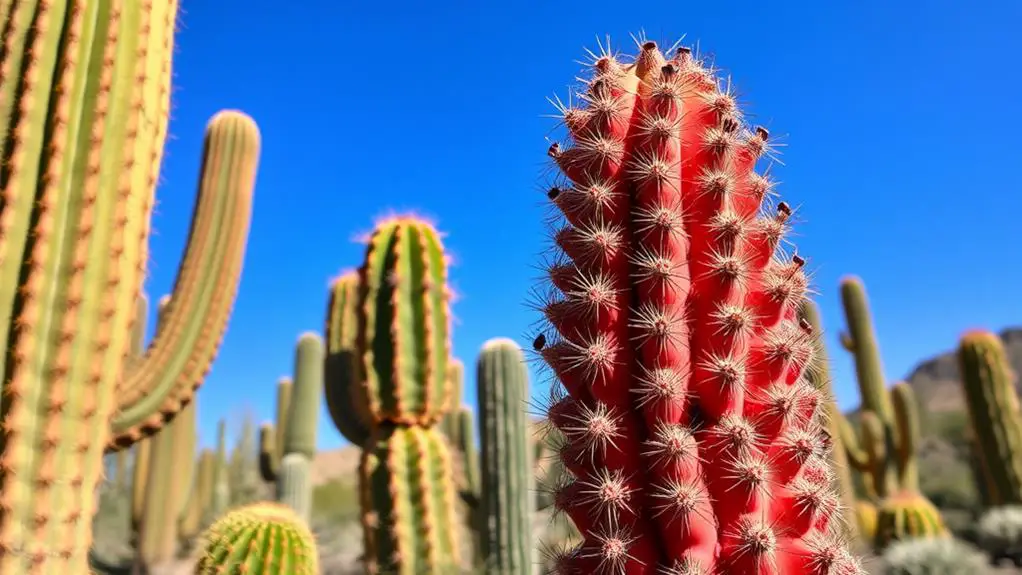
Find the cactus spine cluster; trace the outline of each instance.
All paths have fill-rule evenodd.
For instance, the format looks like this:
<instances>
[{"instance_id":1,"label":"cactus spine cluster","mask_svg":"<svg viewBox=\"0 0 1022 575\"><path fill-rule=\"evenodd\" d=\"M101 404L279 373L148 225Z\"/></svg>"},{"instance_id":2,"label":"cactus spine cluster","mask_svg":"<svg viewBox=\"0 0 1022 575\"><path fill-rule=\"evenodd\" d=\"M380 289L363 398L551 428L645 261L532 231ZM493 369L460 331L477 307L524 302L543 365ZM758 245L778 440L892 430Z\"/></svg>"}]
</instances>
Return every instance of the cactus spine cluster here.
<instances>
[{"instance_id":1,"label":"cactus spine cluster","mask_svg":"<svg viewBox=\"0 0 1022 575\"><path fill-rule=\"evenodd\" d=\"M1022 505L1022 416L1019 409L1019 399L1015 389L1016 377L1010 365L1001 340L995 334L984 331L971 331L961 337L958 353L958 358L964 394L971 422L971 432L974 437L971 445L981 471L983 491L990 504L997 505Z\"/></svg>"},{"instance_id":2,"label":"cactus spine cluster","mask_svg":"<svg viewBox=\"0 0 1022 575\"><path fill-rule=\"evenodd\" d=\"M278 380L277 395L277 416L276 425L264 424L260 431L259 467L263 480L275 483L277 500L290 506L305 520L310 519L312 490L311 479L311 466L316 448L316 439L324 376L323 370L324 348L321 338L315 333L305 333L300 336L296 347L293 372L294 379L285 377Z\"/></svg>"},{"instance_id":3,"label":"cactus spine cluster","mask_svg":"<svg viewBox=\"0 0 1022 575\"><path fill-rule=\"evenodd\" d=\"M912 389L907 383L899 382L887 391L877 343L864 286L859 278L849 277L841 281L841 296L849 331L841 334L841 344L853 355L862 403L860 416L861 442L856 438L849 423L842 418L840 440L851 466L860 472L869 498L878 505L874 546L880 550L894 540L908 538L941 537L947 533L937 508L919 492L916 450L919 439L918 404Z\"/></svg>"},{"instance_id":4,"label":"cactus spine cluster","mask_svg":"<svg viewBox=\"0 0 1022 575\"><path fill-rule=\"evenodd\" d=\"M692 573L823 574L860 571L835 524L841 520L819 415L821 394L801 376L814 351L810 328L796 316L807 287L803 258L774 255L792 210L782 202L769 213L764 204L772 183L753 169L767 149L767 130L745 126L734 97L686 47L665 56L654 42L643 42L636 61L626 64L606 53L596 57L579 99L585 107L562 110L572 145L553 144L548 152L567 179L547 194L565 220L553 239L566 257L553 261L548 275L557 293L542 309L554 329L540 353L569 394L550 408L549 418L568 438L561 458L575 478L560 491L557 502L584 535L584 543L557 559L563 573Z\"/></svg>"},{"instance_id":5,"label":"cactus spine cluster","mask_svg":"<svg viewBox=\"0 0 1022 575\"><path fill-rule=\"evenodd\" d=\"M258 130L252 120L236 112L220 113L210 122L193 225L164 327L139 363L126 367L136 306L146 268L149 224L168 121L173 36L177 7L176 1L3 0L0 5L5 33L0 65L0 151L6 171L0 189L0 335L4 440L0 452L0 505L4 510L0 533L0 573L85 574L104 450L127 447L177 414L191 398L216 353L235 297L247 237L259 144Z\"/></svg>"},{"instance_id":6,"label":"cactus spine cluster","mask_svg":"<svg viewBox=\"0 0 1022 575\"><path fill-rule=\"evenodd\" d=\"M194 570L195 575L224 575L229 574L262 575L319 575L318 554L314 537L305 523L289 506L275 503L261 502L231 511L211 525L203 538L204 543Z\"/></svg>"},{"instance_id":7,"label":"cactus spine cluster","mask_svg":"<svg viewBox=\"0 0 1022 575\"><path fill-rule=\"evenodd\" d=\"M397 217L380 222L369 239L365 259L357 274L346 274L333 284L327 313L326 338L328 347L326 395L335 426L342 431L354 424L371 432L364 442L359 472L366 562L369 572L401 575L453 572L460 568L454 474L448 445L437 424L448 414L451 392L447 369L450 355L450 322L446 256L438 233L430 224L411 217ZM353 341L348 325L353 318L356 327ZM339 373L337 358L346 360Z\"/></svg>"},{"instance_id":8,"label":"cactus spine cluster","mask_svg":"<svg viewBox=\"0 0 1022 575\"><path fill-rule=\"evenodd\" d=\"M488 573L504 575L530 575L534 564L531 519L534 501L533 445L529 438L530 430L525 407L529 397L528 375L521 349L511 340L498 338L484 343L477 365L477 391L481 437L480 498L479 517L485 527L480 530L480 551Z\"/></svg>"}]
</instances>

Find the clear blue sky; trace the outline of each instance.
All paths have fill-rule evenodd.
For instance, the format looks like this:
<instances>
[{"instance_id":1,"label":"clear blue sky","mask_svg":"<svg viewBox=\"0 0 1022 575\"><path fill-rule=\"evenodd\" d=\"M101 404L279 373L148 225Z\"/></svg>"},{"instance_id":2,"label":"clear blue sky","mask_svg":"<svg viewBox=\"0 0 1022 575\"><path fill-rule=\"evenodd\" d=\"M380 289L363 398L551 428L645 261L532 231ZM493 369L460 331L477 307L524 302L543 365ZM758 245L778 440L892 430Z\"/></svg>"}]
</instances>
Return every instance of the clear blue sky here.
<instances>
[{"instance_id":1,"label":"clear blue sky","mask_svg":"<svg viewBox=\"0 0 1022 575\"><path fill-rule=\"evenodd\" d=\"M351 240L389 210L414 210L436 219L457 262L450 275L461 299L455 306L454 352L471 367L481 343L493 336L511 336L524 343L533 314L523 305L543 242L541 176L552 122L547 96L566 94L586 47L595 47L597 36L610 35L614 46L634 52L630 34L644 30L652 40L698 40L732 76L757 120L784 139L781 195L802 210L797 242L814 268L842 407L859 402L848 358L835 344L842 323L836 286L842 274L857 273L868 284L888 378L902 378L920 359L953 347L961 330L976 326L995 329L1022 324L1020 225L1022 218L1022 84L1016 59L1022 52L1022 4L1015 2L908 1L816 2L432 2L420 8L413 2L182 0L171 133L155 215L149 293L154 299L170 289L189 226L204 123L220 108L241 108L260 123L264 140L250 240L240 293L223 347L199 398L203 440L211 440L217 418L251 408L260 420L272 417L276 378L291 371L293 344L303 330L321 330L328 278L362 260L362 247ZM319 445L327 449L343 442L323 412ZM470 380L468 403L476 402Z\"/></svg>"}]
</instances>

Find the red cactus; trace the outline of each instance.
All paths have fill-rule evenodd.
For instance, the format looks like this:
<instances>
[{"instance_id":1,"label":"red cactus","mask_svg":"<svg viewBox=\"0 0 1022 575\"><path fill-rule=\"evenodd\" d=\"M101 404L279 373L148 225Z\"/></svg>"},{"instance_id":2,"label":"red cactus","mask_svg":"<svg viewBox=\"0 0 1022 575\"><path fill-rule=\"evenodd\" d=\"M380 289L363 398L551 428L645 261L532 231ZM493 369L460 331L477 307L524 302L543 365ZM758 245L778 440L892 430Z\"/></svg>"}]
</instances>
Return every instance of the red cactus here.
<instances>
[{"instance_id":1,"label":"red cactus","mask_svg":"<svg viewBox=\"0 0 1022 575\"><path fill-rule=\"evenodd\" d=\"M861 572L833 525L839 520L837 499L830 486L818 409L820 394L801 377L813 351L811 329L795 313L808 288L803 258L777 255L792 210L782 202L764 216L772 183L753 169L767 148L767 130L745 127L734 97L685 47L667 58L653 42L645 42L633 64L606 54L596 58L579 107L562 109L572 146L552 145L548 152L568 181L547 194L565 218L553 239L565 256L550 266L549 275L558 295L542 307L556 334L540 352L569 394L551 405L548 418L567 438L560 455L574 478L563 487L556 503L582 530L585 542L556 561L560 572L592 574L848 574Z\"/></svg>"}]
</instances>

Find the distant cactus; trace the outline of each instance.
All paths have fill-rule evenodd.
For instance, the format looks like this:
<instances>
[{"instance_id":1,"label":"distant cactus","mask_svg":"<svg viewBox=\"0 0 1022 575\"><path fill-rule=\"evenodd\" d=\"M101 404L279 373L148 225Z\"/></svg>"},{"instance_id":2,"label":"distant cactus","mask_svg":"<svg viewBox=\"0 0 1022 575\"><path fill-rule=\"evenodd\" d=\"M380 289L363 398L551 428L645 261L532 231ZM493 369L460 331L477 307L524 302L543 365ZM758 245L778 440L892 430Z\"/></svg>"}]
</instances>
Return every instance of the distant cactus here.
<instances>
[{"instance_id":1,"label":"distant cactus","mask_svg":"<svg viewBox=\"0 0 1022 575\"><path fill-rule=\"evenodd\" d=\"M91 528L88 519L95 509L104 452L127 448L177 415L192 398L218 350L235 297L248 233L259 145L259 131L251 119L237 112L219 112L208 125L202 171L191 231L165 325L140 362L127 362L138 297L146 274L150 219L168 125L177 2L34 2L6 0L0 7L5 42L0 58L0 157L4 158L4 176L0 185L0 362L3 430L0 549L18 551L0 554L0 573L87 573Z\"/></svg>"},{"instance_id":2,"label":"distant cactus","mask_svg":"<svg viewBox=\"0 0 1022 575\"><path fill-rule=\"evenodd\" d=\"M196 444L196 417L194 402L187 406L171 424L152 437L144 507L140 529L139 558L143 564L150 567L170 561L175 557L179 542L179 527L186 508L188 492L192 481L195 458L194 452Z\"/></svg>"},{"instance_id":3,"label":"distant cactus","mask_svg":"<svg viewBox=\"0 0 1022 575\"><path fill-rule=\"evenodd\" d=\"M194 571L195 575L319 575L318 554L314 537L302 519L289 506L268 502L260 502L236 509L216 521L203 536L203 545Z\"/></svg>"},{"instance_id":4,"label":"distant cactus","mask_svg":"<svg viewBox=\"0 0 1022 575\"><path fill-rule=\"evenodd\" d=\"M1019 410L1019 399L1015 387L1017 377L1010 365L1001 340L993 333L976 330L963 335L957 351L965 398L971 421L971 432L975 438L972 444L984 479L979 486L987 488L985 494L988 500L995 505L1022 504L1022 414Z\"/></svg>"},{"instance_id":5,"label":"distant cactus","mask_svg":"<svg viewBox=\"0 0 1022 575\"><path fill-rule=\"evenodd\" d=\"M882 575L951 575L980 574L986 570L986 557L974 548L962 542L952 539L916 539L895 543L888 548L883 555Z\"/></svg>"},{"instance_id":6,"label":"distant cactus","mask_svg":"<svg viewBox=\"0 0 1022 575\"><path fill-rule=\"evenodd\" d=\"M215 454L212 450L204 449L199 454L196 462L194 478L186 503L186 507L180 522L180 538L184 541L189 541L195 538L200 532L204 524L205 516L211 506L213 493L213 481L215 470Z\"/></svg>"},{"instance_id":7,"label":"distant cactus","mask_svg":"<svg viewBox=\"0 0 1022 575\"><path fill-rule=\"evenodd\" d=\"M857 517L859 510L865 508L856 503L854 485L845 447L841 442L841 420L843 416L837 405L832 386L830 367L819 312L816 305L810 300L806 299L800 309L800 316L805 319L812 328L815 344L813 360L806 372L806 379L822 393L824 416L827 426L827 433L832 443L829 453L834 474L834 482L845 510L845 520L844 525L850 538L861 534L860 526L870 524L869 517L864 520ZM873 510L873 523L875 523L875 507L865 506ZM868 539L867 535L862 535L864 539Z\"/></svg>"},{"instance_id":8,"label":"distant cactus","mask_svg":"<svg viewBox=\"0 0 1022 575\"><path fill-rule=\"evenodd\" d=\"M280 462L284 452L285 431L287 427L293 389L293 383L291 377L284 376L278 379L276 394L276 418L274 423L263 423L260 428L259 441L259 469L263 480L267 482L276 482L280 466Z\"/></svg>"},{"instance_id":9,"label":"distant cactus","mask_svg":"<svg viewBox=\"0 0 1022 575\"><path fill-rule=\"evenodd\" d=\"M526 406L529 396L528 375L522 350L513 341L501 338L487 341L483 346L477 367L477 392L481 433L480 509L478 519L481 523L481 553L488 572L504 575L531 575L534 565L531 516L534 508L535 478L533 467L533 445Z\"/></svg>"},{"instance_id":10,"label":"distant cactus","mask_svg":"<svg viewBox=\"0 0 1022 575\"><path fill-rule=\"evenodd\" d=\"M832 525L839 517L838 496L833 492L819 415L820 393L801 377L814 352L812 333L796 316L807 289L804 258L776 255L792 211L785 202L765 213L771 182L753 169L768 148L767 130L746 125L732 93L685 47L665 56L654 42L644 41L634 62L624 63L609 51L595 56L577 108L562 109L571 145L553 144L547 151L565 178L547 196L565 216L553 239L565 257L555 257L548 273L556 293L541 309L552 326L535 346L570 395L549 408L549 418L568 438L562 461L576 479L561 490L556 501L584 535L584 544L561 557L562 572L651 574L656 572L760 574L857 572L857 563Z\"/></svg>"},{"instance_id":11,"label":"distant cactus","mask_svg":"<svg viewBox=\"0 0 1022 575\"><path fill-rule=\"evenodd\" d=\"M228 478L226 472L227 456L226 421L220 420L217 427L217 442L214 460L212 483L212 494L209 512L209 518L218 518L227 510L230 504L230 495Z\"/></svg>"},{"instance_id":12,"label":"distant cactus","mask_svg":"<svg viewBox=\"0 0 1022 575\"><path fill-rule=\"evenodd\" d=\"M312 490L311 477L311 464L316 452L316 438L323 386L323 371L324 351L322 341L318 335L310 333L300 335L295 354L294 381L283 442L283 451L276 486L277 500L290 506L301 517L307 521L310 519Z\"/></svg>"},{"instance_id":13,"label":"distant cactus","mask_svg":"<svg viewBox=\"0 0 1022 575\"><path fill-rule=\"evenodd\" d=\"M842 345L853 355L862 401L860 416L861 441L856 438L850 425L844 418L840 419L840 442L844 447L849 463L860 472L868 496L878 509L877 528L874 546L880 550L892 541L904 538L941 537L947 534L938 510L919 491L918 463L916 453L919 440L918 402L911 387L907 383L899 382L890 389L886 388L880 356L864 286L857 277L848 277L841 281L841 295L849 331L841 335Z\"/></svg>"}]
</instances>

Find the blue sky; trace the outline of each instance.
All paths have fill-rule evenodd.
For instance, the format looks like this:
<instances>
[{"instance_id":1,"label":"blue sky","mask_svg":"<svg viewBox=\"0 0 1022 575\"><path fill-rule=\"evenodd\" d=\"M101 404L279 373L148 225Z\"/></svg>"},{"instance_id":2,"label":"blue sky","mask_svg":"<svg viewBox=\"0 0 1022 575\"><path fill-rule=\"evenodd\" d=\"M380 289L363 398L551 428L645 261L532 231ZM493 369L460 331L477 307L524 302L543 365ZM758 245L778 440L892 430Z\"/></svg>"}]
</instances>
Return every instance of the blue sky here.
<instances>
[{"instance_id":1,"label":"blue sky","mask_svg":"<svg viewBox=\"0 0 1022 575\"><path fill-rule=\"evenodd\" d=\"M250 240L240 293L226 339L199 398L203 441L212 440L217 419L250 410L261 420L272 417L275 380L291 370L293 347L302 330L321 330L328 279L361 261L363 248L351 240L383 213L411 210L435 218L457 263L450 276L461 298L455 307L454 353L472 367L481 344L492 336L511 336L524 344L534 314L524 305L544 242L542 185L553 95L565 96L586 49L608 34L614 47L633 53L632 33L670 44L683 34L731 73L749 112L783 142L783 165L776 170L784 199L801 209L796 241L815 271L840 404L849 408L859 402L849 359L835 344L842 322L836 285L843 274L858 273L869 289L888 378L904 377L920 359L953 347L960 332L969 327L1001 328L1022 323L1020 224L1022 213L1022 80L1016 72L1022 4L1011 2L685 2L433 2L425 9L412 2L182 0L175 69L173 116L154 223L148 292L154 299L170 290L188 231L204 124L220 108L240 108L262 126L263 147ZM323 411L319 443L324 450L344 443ZM467 401L476 402L470 380Z\"/></svg>"}]
</instances>

